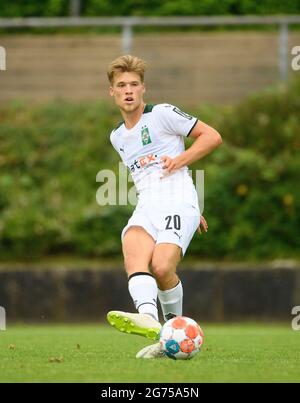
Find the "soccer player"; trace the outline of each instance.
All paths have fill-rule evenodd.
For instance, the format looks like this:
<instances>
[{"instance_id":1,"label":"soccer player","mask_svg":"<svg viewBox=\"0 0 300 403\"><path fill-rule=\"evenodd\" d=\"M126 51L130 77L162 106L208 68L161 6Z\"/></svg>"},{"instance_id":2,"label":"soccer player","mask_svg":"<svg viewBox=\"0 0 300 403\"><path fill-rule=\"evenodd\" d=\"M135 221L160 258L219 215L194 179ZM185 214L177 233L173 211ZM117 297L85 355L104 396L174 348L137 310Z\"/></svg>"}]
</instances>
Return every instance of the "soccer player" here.
<instances>
[{"instance_id":1,"label":"soccer player","mask_svg":"<svg viewBox=\"0 0 300 403\"><path fill-rule=\"evenodd\" d=\"M122 332L142 335L152 340L158 340L161 327L158 317L157 298L160 300L164 321L182 314L183 287L176 271L176 267L184 255L196 229L207 231L207 223L200 214L197 193L190 175L187 166L209 154L222 142L220 134L214 129L196 118L185 113L175 106L166 103L154 105L146 104L144 100L145 86L144 82L145 62L138 57L126 55L118 58L111 63L108 70L108 77L110 84L110 94L119 108L124 120L112 132L110 136L111 143L131 173L137 191L138 202L133 214L121 234L124 263L128 278L128 288L138 313L130 313L119 311L108 312L107 318L110 324ZM136 358L157 358L162 356L159 343L156 342L137 353ZM184 137L194 138L193 144L185 151Z\"/></svg>"}]
</instances>

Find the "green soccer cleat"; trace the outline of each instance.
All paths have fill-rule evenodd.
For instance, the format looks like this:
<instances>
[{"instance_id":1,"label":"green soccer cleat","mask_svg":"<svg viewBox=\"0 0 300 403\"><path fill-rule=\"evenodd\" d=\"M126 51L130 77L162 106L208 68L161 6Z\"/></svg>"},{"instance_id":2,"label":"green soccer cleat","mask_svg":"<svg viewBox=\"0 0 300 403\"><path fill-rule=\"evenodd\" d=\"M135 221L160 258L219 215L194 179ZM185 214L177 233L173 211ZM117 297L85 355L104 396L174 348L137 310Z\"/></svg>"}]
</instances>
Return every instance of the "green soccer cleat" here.
<instances>
[{"instance_id":1,"label":"green soccer cleat","mask_svg":"<svg viewBox=\"0 0 300 403\"><path fill-rule=\"evenodd\" d=\"M110 324L114 327L120 331L125 333L130 334L140 335L147 338L151 340L158 340L160 335L161 324L148 314L130 313L119 311L110 311L107 315L107 319Z\"/></svg>"}]
</instances>

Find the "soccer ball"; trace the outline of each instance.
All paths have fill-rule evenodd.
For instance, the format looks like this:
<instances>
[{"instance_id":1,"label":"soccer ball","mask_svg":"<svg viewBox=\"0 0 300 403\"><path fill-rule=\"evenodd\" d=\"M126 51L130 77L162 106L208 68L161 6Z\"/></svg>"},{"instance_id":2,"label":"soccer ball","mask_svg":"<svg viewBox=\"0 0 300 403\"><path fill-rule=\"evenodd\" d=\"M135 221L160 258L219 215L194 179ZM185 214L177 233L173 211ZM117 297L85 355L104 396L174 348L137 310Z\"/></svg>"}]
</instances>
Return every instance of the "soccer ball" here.
<instances>
[{"instance_id":1,"label":"soccer ball","mask_svg":"<svg viewBox=\"0 0 300 403\"><path fill-rule=\"evenodd\" d=\"M200 350L204 337L203 331L197 323L193 319L182 316L177 316L167 321L163 326L160 333L160 343L162 350L166 356L172 359L189 359L195 356Z\"/></svg>"}]
</instances>

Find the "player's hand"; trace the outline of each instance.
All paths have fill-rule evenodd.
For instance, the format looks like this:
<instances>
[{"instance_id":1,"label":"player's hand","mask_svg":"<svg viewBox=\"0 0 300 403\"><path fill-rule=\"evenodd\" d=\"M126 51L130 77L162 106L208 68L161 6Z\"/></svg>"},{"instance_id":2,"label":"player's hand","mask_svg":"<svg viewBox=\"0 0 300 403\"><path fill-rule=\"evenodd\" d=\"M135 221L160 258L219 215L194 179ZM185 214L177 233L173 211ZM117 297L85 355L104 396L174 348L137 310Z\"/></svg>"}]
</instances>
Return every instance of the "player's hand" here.
<instances>
[{"instance_id":1,"label":"player's hand","mask_svg":"<svg viewBox=\"0 0 300 403\"><path fill-rule=\"evenodd\" d=\"M202 216L201 215L200 222L199 226L197 230L200 235L202 233L201 228L202 226L202 228L206 233L208 230L208 225L204 217Z\"/></svg>"},{"instance_id":2,"label":"player's hand","mask_svg":"<svg viewBox=\"0 0 300 403\"><path fill-rule=\"evenodd\" d=\"M172 159L171 157L167 156L162 156L160 160L163 164L163 166L162 166L165 171L165 175L166 175L180 168L181 168L181 166L177 158Z\"/></svg>"}]
</instances>

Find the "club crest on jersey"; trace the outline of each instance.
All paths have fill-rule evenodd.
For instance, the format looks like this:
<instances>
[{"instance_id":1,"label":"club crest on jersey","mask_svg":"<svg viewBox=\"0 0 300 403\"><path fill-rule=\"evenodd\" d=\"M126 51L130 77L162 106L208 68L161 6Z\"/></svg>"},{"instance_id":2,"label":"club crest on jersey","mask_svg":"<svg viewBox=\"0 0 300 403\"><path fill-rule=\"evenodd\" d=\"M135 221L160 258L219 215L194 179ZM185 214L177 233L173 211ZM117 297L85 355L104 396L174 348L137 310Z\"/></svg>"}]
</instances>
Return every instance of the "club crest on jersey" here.
<instances>
[{"instance_id":1,"label":"club crest on jersey","mask_svg":"<svg viewBox=\"0 0 300 403\"><path fill-rule=\"evenodd\" d=\"M141 133L142 144L145 145L150 144L152 141L150 135L149 130L147 126L142 126Z\"/></svg>"}]
</instances>

